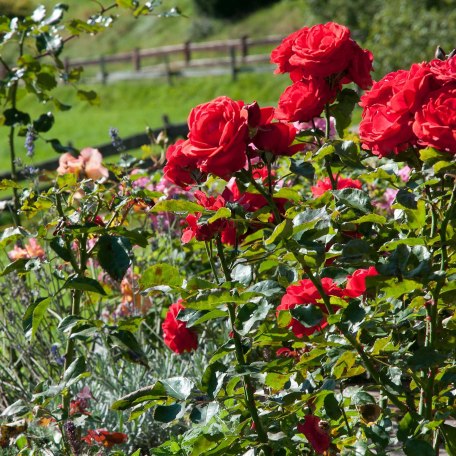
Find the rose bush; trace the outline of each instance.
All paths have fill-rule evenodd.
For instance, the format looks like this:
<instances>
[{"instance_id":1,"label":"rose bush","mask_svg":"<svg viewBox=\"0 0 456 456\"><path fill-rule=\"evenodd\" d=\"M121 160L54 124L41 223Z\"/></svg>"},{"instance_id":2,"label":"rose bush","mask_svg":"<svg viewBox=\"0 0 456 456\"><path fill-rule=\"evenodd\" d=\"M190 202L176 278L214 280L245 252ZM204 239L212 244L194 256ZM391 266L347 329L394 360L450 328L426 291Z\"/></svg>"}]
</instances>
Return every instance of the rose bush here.
<instances>
[{"instance_id":1,"label":"rose bush","mask_svg":"<svg viewBox=\"0 0 456 456\"><path fill-rule=\"evenodd\" d=\"M356 43L345 26L331 23L299 29L271 53L279 72L288 72L294 84L285 90L276 108L220 97L195 107L188 116L189 135L167 148L165 169L137 171L141 162L123 156L118 165L104 165L94 148L63 156L51 190L21 189L13 182L1 182L15 190L20 217L27 217L27 226L8 226L0 240L12 254L1 275L14 277L0 295L13 297L14 306L0 308L3 334L2 393L8 407L3 410L0 443L26 455L40 447L58 454L75 455L120 448L116 454L230 454L234 455L357 454L386 454L398 444L406 454L435 454L444 446L450 455L455 448L454 372L454 303L456 207L454 121L454 58L421 63L385 76L361 97L362 117L358 136L348 129L358 95L347 83L366 89L371 85L372 55ZM35 23L39 13L21 26L26 28ZM388 208L378 205L388 195Z\"/></svg>"}]
</instances>

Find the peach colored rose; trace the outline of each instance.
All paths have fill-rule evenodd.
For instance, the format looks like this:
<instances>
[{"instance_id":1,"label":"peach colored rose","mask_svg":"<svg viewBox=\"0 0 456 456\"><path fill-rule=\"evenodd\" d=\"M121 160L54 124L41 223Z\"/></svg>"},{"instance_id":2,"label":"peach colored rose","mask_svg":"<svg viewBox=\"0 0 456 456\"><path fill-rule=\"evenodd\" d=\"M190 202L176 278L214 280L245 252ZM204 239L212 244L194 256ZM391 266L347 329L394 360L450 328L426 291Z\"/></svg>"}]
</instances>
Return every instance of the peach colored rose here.
<instances>
[{"instance_id":1,"label":"peach colored rose","mask_svg":"<svg viewBox=\"0 0 456 456\"><path fill-rule=\"evenodd\" d=\"M8 252L8 256L12 262L20 259L42 258L46 255L43 249L35 238L30 238L23 248L20 247L16 244L10 252Z\"/></svg>"},{"instance_id":2,"label":"peach colored rose","mask_svg":"<svg viewBox=\"0 0 456 456\"><path fill-rule=\"evenodd\" d=\"M109 172L102 164L102 155L98 149L90 148L84 148L78 157L75 157L69 153L66 153L61 156L59 160L59 166L57 170L58 174L62 175L64 174L73 173L78 175L83 174L88 178L95 180L104 179L108 178Z\"/></svg>"}]
</instances>

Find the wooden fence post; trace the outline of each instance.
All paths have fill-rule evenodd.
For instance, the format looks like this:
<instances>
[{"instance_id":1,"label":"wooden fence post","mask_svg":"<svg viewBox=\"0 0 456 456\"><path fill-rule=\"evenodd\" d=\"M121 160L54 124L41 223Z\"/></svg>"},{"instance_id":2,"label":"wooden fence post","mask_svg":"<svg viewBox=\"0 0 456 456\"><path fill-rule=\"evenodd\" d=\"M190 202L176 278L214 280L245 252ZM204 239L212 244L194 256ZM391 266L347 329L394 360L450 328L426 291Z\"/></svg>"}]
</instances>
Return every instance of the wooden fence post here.
<instances>
[{"instance_id":1,"label":"wooden fence post","mask_svg":"<svg viewBox=\"0 0 456 456\"><path fill-rule=\"evenodd\" d=\"M169 85L173 85L172 74L170 66L168 54L164 54L163 56L165 67L165 69L167 81Z\"/></svg>"},{"instance_id":2,"label":"wooden fence post","mask_svg":"<svg viewBox=\"0 0 456 456\"><path fill-rule=\"evenodd\" d=\"M100 67L101 81L103 85L106 85L107 81L108 75L105 58L102 54L100 57L99 63Z\"/></svg>"},{"instance_id":3,"label":"wooden fence post","mask_svg":"<svg viewBox=\"0 0 456 456\"><path fill-rule=\"evenodd\" d=\"M235 46L230 46L229 50L230 58L230 64L232 81L236 81L237 79L237 75L238 71L236 67L236 51Z\"/></svg>"},{"instance_id":4,"label":"wooden fence post","mask_svg":"<svg viewBox=\"0 0 456 456\"><path fill-rule=\"evenodd\" d=\"M134 69L135 71L139 72L141 69L141 59L140 50L139 48L135 48L132 54L132 58Z\"/></svg>"},{"instance_id":5,"label":"wooden fence post","mask_svg":"<svg viewBox=\"0 0 456 456\"><path fill-rule=\"evenodd\" d=\"M248 54L248 35L243 35L240 40L241 55L242 61L243 62L245 62L245 60Z\"/></svg>"},{"instance_id":6,"label":"wooden fence post","mask_svg":"<svg viewBox=\"0 0 456 456\"><path fill-rule=\"evenodd\" d=\"M188 66L189 66L191 59L191 41L186 41L184 44L184 55L185 65Z\"/></svg>"}]
</instances>

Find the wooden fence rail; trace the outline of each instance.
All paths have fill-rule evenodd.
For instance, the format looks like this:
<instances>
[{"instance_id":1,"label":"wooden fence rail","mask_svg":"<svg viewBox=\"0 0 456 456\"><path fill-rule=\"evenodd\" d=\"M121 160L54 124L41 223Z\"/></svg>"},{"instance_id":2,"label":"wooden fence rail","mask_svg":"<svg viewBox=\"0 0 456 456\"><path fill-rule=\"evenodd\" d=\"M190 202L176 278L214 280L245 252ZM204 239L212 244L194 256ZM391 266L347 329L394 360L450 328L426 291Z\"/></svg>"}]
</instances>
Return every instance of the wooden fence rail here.
<instances>
[{"instance_id":1,"label":"wooden fence rail","mask_svg":"<svg viewBox=\"0 0 456 456\"><path fill-rule=\"evenodd\" d=\"M180 137L185 137L188 132L188 128L187 124L182 124L170 125L165 123L165 127L154 129L148 134L144 133L138 134L123 138L122 141L124 148L123 152L126 152L137 149L146 144L150 144L150 137L152 136L156 137L160 132L165 131L170 141L173 141ZM102 154L104 158L119 154L119 150L110 143L99 145L100 146L95 146ZM37 167L40 171L48 170L49 171L56 170L59 165L59 156L56 154L56 158L48 161L41 162ZM18 170L16 181L23 181L29 177L29 172L22 170ZM10 172L5 172L0 174L0 180L12 178ZM145 166L153 162L151 160L148 164L146 160Z\"/></svg>"},{"instance_id":2,"label":"wooden fence rail","mask_svg":"<svg viewBox=\"0 0 456 456\"><path fill-rule=\"evenodd\" d=\"M131 63L133 71L140 72L144 67L145 59L159 58L165 68L165 75L169 75L185 68L221 65L231 67L231 73L235 79L238 70L237 64L260 63L269 63L269 54L252 55L252 49L262 46L278 45L282 40L282 36L269 36L261 38L251 38L245 35L238 39L219 40L215 41L196 43L189 41L176 45L171 45L150 49L143 49L137 48L130 52L126 52L110 55L103 55L97 58L79 59L65 58L64 63L66 71L79 66L99 66L103 82L107 82L108 73L106 65L114 63ZM219 55L215 59L205 58L195 58L194 54L202 52L222 54L223 58ZM173 56L182 56L180 61L170 61Z\"/></svg>"}]
</instances>

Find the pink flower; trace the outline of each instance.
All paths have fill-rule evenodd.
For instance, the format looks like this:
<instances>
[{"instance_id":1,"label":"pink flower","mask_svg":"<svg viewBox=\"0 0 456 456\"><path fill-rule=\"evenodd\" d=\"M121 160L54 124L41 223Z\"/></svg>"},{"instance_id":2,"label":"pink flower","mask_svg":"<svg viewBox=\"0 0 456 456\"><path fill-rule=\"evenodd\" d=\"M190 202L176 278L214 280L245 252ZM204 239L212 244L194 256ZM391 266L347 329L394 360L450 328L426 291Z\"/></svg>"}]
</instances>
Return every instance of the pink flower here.
<instances>
[{"instance_id":1,"label":"pink flower","mask_svg":"<svg viewBox=\"0 0 456 456\"><path fill-rule=\"evenodd\" d=\"M19 259L25 259L40 258L40 259L44 258L45 254L43 249L35 238L30 238L23 248L20 247L16 244L10 252L8 252L8 256L11 261L15 261Z\"/></svg>"},{"instance_id":2,"label":"pink flower","mask_svg":"<svg viewBox=\"0 0 456 456\"><path fill-rule=\"evenodd\" d=\"M107 179L109 175L108 171L102 164L102 156L98 149L90 148L91 147L82 149L79 156L75 157L69 153L66 153L60 156L58 170L57 168L57 173L61 175L71 173L77 174L78 175L83 174L88 178L95 180L98 180L102 178Z\"/></svg>"}]
</instances>

